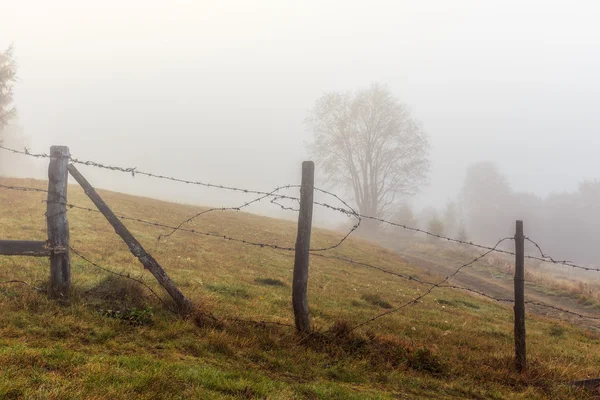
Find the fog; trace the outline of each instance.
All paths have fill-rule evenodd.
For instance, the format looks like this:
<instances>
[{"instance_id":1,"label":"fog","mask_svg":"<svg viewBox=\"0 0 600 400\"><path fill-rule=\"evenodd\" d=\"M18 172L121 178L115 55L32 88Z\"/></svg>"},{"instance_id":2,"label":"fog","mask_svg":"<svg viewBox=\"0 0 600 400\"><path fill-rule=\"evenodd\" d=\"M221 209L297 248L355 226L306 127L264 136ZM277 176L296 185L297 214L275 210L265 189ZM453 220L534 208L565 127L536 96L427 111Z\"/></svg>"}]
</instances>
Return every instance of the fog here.
<instances>
[{"instance_id":1,"label":"fog","mask_svg":"<svg viewBox=\"0 0 600 400\"><path fill-rule=\"evenodd\" d=\"M304 144L313 137L303 122L314 101L325 92L356 90L375 82L385 84L411 110L429 136L431 168L429 183L417 196L406 200L414 210L442 209L449 200L459 200L468 167L479 161L492 161L516 193L529 192L543 199L555 193L576 192L581 182L600 178L600 114L596 111L600 102L600 26L596 23L600 6L596 2L508 1L407 1L373 2L335 1L302 2L108 1L93 3L70 0L47 1L2 1L0 16L0 50L13 43L19 68L15 94L18 117L11 132L21 132L5 143L28 147L35 152L47 152L52 144L68 144L74 156L188 179L262 190L299 182L301 162L309 157ZM95 186L182 202L222 206L234 205L243 198L229 192L202 189L89 168L81 169ZM44 161L27 168L2 152L3 163L14 167L8 174L44 176ZM276 216L289 216L267 203L256 210ZM318 222L336 224L340 221L322 213ZM493 237L505 236L506 228L499 226Z\"/></svg>"}]
</instances>

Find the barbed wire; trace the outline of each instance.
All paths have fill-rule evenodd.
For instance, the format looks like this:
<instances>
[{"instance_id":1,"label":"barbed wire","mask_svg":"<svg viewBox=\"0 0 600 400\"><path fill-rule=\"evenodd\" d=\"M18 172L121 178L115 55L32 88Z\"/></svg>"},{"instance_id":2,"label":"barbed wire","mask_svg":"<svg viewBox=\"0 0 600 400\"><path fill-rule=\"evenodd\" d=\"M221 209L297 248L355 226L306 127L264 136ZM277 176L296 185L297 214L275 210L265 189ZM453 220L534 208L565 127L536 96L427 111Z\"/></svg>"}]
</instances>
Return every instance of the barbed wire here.
<instances>
[{"instance_id":1,"label":"barbed wire","mask_svg":"<svg viewBox=\"0 0 600 400\"><path fill-rule=\"evenodd\" d=\"M533 305L538 306L544 307L556 310L557 311L576 316L582 318L593 320L600 320L600 317L598 317L582 314L551 305L534 301L525 301L525 304Z\"/></svg>"},{"instance_id":2,"label":"barbed wire","mask_svg":"<svg viewBox=\"0 0 600 400\"><path fill-rule=\"evenodd\" d=\"M123 278L131 280L144 287L154 295L165 307L168 310L174 314L178 313L169 306L167 302L160 296L147 284L143 280L132 277L128 274L123 274L102 266L86 257L71 246L69 246L70 251L89 264L103 271ZM202 314L216 321L227 321L265 326L266 325L276 325L278 326L295 328L295 326L290 324L277 321L255 320L239 318L240 317L217 317L210 313L204 313ZM29 284L26 282L14 280L15 281L0 282L0 284L7 283L23 283L35 288L34 286Z\"/></svg>"},{"instance_id":3,"label":"barbed wire","mask_svg":"<svg viewBox=\"0 0 600 400\"><path fill-rule=\"evenodd\" d=\"M138 170L137 167L125 167L109 165L94 161L87 161L81 160L69 155L70 162L93 167L132 174L132 176L141 175L153 178L173 181L188 184L198 185L204 187L221 189L250 194L254 194L267 197L275 197L288 200L299 201L298 197L283 195L262 191L217 184L213 184L199 181L195 181L142 171ZM491 250L491 247L483 245L448 237L423 230L418 228L414 228L377 217L364 215L357 212L349 204L336 194L321 188L315 187L314 190L333 197L342 203L346 208L340 207L317 201L314 201L313 204L357 218L358 222L352 227L346 237L349 237L360 225L362 219L368 219L416 232L440 239L487 250ZM26 147L24 151L21 151L0 145L0 149L15 153L38 158L51 158L47 153L32 153ZM498 249L494 250L498 252L514 255L514 253ZM312 251L324 251L329 249L316 249ZM298 185L288 185L288 187L301 187Z\"/></svg>"},{"instance_id":4,"label":"barbed wire","mask_svg":"<svg viewBox=\"0 0 600 400\"><path fill-rule=\"evenodd\" d=\"M184 228L180 228L179 231L191 233L204 236L207 236L234 242L238 242L243 244L260 247L265 247L272 248L276 250L291 251L295 251L295 248L290 247L286 247L268 243L254 242L225 235L216 233L197 231L199 230ZM115 214L119 219L132 221L156 227L168 229L172 230L177 227L174 226L152 221L150 221L133 217L129 217ZM101 214L100 210L93 209L88 207L84 207L69 203L55 202L64 205L70 209L76 209Z\"/></svg>"},{"instance_id":5,"label":"barbed wire","mask_svg":"<svg viewBox=\"0 0 600 400\"><path fill-rule=\"evenodd\" d=\"M433 282L420 279L420 278L396 272L371 264L342 257L319 254L311 254L314 256L329 259L333 259L369 268L410 281L425 285L437 285L438 288L443 288L461 290L475 294L497 302L510 303L514 302L515 299L494 297L479 290L467 287L456 285L443 284L439 285ZM533 301L527 301L524 303L538 306L550 308L561 312L584 318L595 320L600 320L600 317L596 317L575 312L565 309L547 304Z\"/></svg>"},{"instance_id":6,"label":"barbed wire","mask_svg":"<svg viewBox=\"0 0 600 400\"><path fill-rule=\"evenodd\" d=\"M331 259L369 268L410 281L425 285L436 285L440 288L455 289L470 292L497 302L513 302L513 299L498 298L487 294L481 291L463 286L438 284L412 276L392 271L376 265L339 256L329 255L314 253L313 256L326 259ZM223 235L196 231L184 228L183 231L189 232L242 243L248 245L273 248L277 250L290 251L294 251L294 248L281 246L265 243L250 242L245 240L229 237L224 237ZM600 319L595 317L581 314L557 307L537 302L526 302L526 304L530 304L554 309L554 310L577 316L582 318L595 319ZM117 216L120 218L164 228L172 228L171 226L145 220L123 216ZM229 320L252 323L259 325L272 323L281 325L280 323L263 321L244 320L236 317L232 318L227 317L220 320ZM100 213L100 211L71 204L65 204L70 208L74 208L92 212ZM126 278L133 279L126 275L117 273L106 268L96 265L99 268ZM484 257L478 257L475 260L460 267L460 269L477 261ZM455 271L454 276L459 271ZM89 260L85 260L91 263L93 263Z\"/></svg>"},{"instance_id":7,"label":"barbed wire","mask_svg":"<svg viewBox=\"0 0 600 400\"><path fill-rule=\"evenodd\" d=\"M541 257L537 257L529 256L528 258L534 259L545 262L550 263L566 266L583 270L590 271L600 272L600 269L596 268L582 266L575 264L570 261L565 260L559 261L555 260L543 252L539 244L534 241L528 237L524 239L531 243L537 248L541 255Z\"/></svg>"},{"instance_id":8,"label":"barbed wire","mask_svg":"<svg viewBox=\"0 0 600 400\"><path fill-rule=\"evenodd\" d=\"M209 188L214 188L249 194L265 195L269 195L269 192L242 188L232 186L196 181L158 174L138 170L137 167L127 167L115 166L94 161L78 159L72 156L67 157L71 163L94 167L113 171L122 172L130 174L134 177L137 175L147 176L147 177L201 186ZM14 153L36 158L51 158L51 156L45 153L32 153L27 148L23 151L0 145L0 149ZM292 200L300 200L296 197L282 195L281 197Z\"/></svg>"},{"instance_id":9,"label":"barbed wire","mask_svg":"<svg viewBox=\"0 0 600 400\"><path fill-rule=\"evenodd\" d=\"M143 280L132 277L128 274L120 273L112 270L108 268L104 267L93 261L92 261L81 253L69 245L70 251L89 264L96 268L108 273L127 279L131 280L144 287L154 295L165 307L167 309L173 313L177 315L177 312L169 306L167 302L160 296L147 284Z\"/></svg>"},{"instance_id":10,"label":"barbed wire","mask_svg":"<svg viewBox=\"0 0 600 400\"><path fill-rule=\"evenodd\" d=\"M286 206L278 202L281 198L277 197L275 197L269 201L273 204L277 206L278 206L283 210L297 212L301 211L297 208Z\"/></svg>"},{"instance_id":11,"label":"barbed wire","mask_svg":"<svg viewBox=\"0 0 600 400\"><path fill-rule=\"evenodd\" d=\"M194 229L186 228L181 227L177 230L198 235L211 237L224 240L262 248L269 248L289 252L295 251L295 247L288 247L265 242L257 242L238 238L222 234L209 232L205 232ZM176 226L161 223L123 215L116 214L117 218L145 224L151 226L172 230L176 228ZM50 202L63 205L70 209L77 209L89 212L98 213L102 214L99 210L70 203L58 202ZM310 252L326 251L338 247L345 238L344 238L335 244L327 247L321 248L311 249ZM43 203L48 203L45 199Z\"/></svg>"},{"instance_id":12,"label":"barbed wire","mask_svg":"<svg viewBox=\"0 0 600 400\"><path fill-rule=\"evenodd\" d=\"M426 291L422 294L394 309L381 313L362 322L356 325L349 330L351 332L363 326L383 317L399 311L412 304L416 303L423 298L429 295L434 289L439 287L450 279L457 275L461 270L473 264L494 251L499 245L505 241L514 239L510 237L508 237L499 240L493 248L478 256L457 268L454 272L437 283L435 283Z\"/></svg>"},{"instance_id":13,"label":"barbed wire","mask_svg":"<svg viewBox=\"0 0 600 400\"><path fill-rule=\"evenodd\" d=\"M513 300L496 298L477 290L460 286L442 284L453 277L463 268L474 263L492 252L496 252L515 256L514 252L496 248L503 242L512 238L505 238L492 247L437 234L377 217L360 214L336 194L326 190L315 187L314 190L333 197L345 206L340 207L317 201L313 204L356 218L358 221L339 242L331 246L310 250L314 256L342 261L375 269L385 273L431 286L425 293L398 308L379 315L351 329L356 329L363 325L417 302L436 288L445 288L465 290L500 302L509 302ZM322 254L316 253L333 249L341 245L360 225L362 218L393 226L451 242L487 250L487 252L464 264L443 280L437 283L427 282L411 276L390 271L378 266L337 256L326 256ZM297 209L278 203L279 200L301 201L298 197L276 194L280 190L288 188L299 188L299 185L286 185L269 192L183 179L139 170L135 167L123 167L110 165L97 162L80 160L74 157L69 157L70 162L83 165L115 171L129 173L134 177L138 175L213 188L223 189L248 194L256 194L261 196L237 207L229 207L215 208L203 211L175 226L124 216L118 216L120 218L172 230L169 234L159 236L159 238L170 236L179 230L201 235L215 237L248 245L272 248L276 250L294 251L294 247L286 247L268 243L255 242L219 234L199 231L194 229L184 229L183 225L208 212L231 210L239 210L268 197L272 197L271 203L279 206L285 210L299 211ZM540 253L540 257L525 254L525 258L562 265L589 271L600 271L600 269L582 266L566 260L558 261L544 253L539 245L529 238L525 238L537 248ZM149 289L164 305L168 307L166 303L145 283L129 276L102 267L83 256L71 247L74 253L92 265L103 270L135 281ZM51 158L47 153L32 153L26 147L24 151L13 149L0 145L0 149L15 153L37 158ZM545 307L584 318L595 319L599 318L581 314L539 302L528 301L525 303ZM19 191L49 193L44 189L0 184L0 188ZM60 203L69 207L96 212L100 211L67 203ZM260 324L269 323L265 321L253 321L234 318L235 320ZM7 283L28 283L21 281L7 281Z\"/></svg>"},{"instance_id":14,"label":"barbed wire","mask_svg":"<svg viewBox=\"0 0 600 400\"><path fill-rule=\"evenodd\" d=\"M380 272L398 277L408 281L412 281L424 285L435 285L434 282L423 280L417 277L410 275L408 275L386 269L382 267L365 262L353 260L345 257L320 254L312 254L313 256L328 259L332 259L380 271ZM508 301L512 302L512 299L506 299L496 298L474 289L456 285L440 285L441 288L457 289L474 293L488 298L497 301L503 302Z\"/></svg>"},{"instance_id":15,"label":"barbed wire","mask_svg":"<svg viewBox=\"0 0 600 400\"><path fill-rule=\"evenodd\" d=\"M239 206L233 207L229 207L213 208L199 212L192 216L186 219L177 225L170 233L164 235L160 234L157 240L161 240L163 237L167 238L171 236L176 232L181 229L182 226L205 214L216 211L239 211L268 197L281 190L288 189L292 187L298 187L293 185L287 185L285 186L279 186L269 193L261 196L250 201L246 202ZM280 207L284 208L283 206Z\"/></svg>"},{"instance_id":16,"label":"barbed wire","mask_svg":"<svg viewBox=\"0 0 600 400\"><path fill-rule=\"evenodd\" d=\"M25 155L36 158L49 158L51 157L47 154L43 153L37 153L39 154L29 152L29 151L25 146L24 151L22 151L18 150L4 146L0 144L0 149L1 149L17 154Z\"/></svg>"},{"instance_id":17,"label":"barbed wire","mask_svg":"<svg viewBox=\"0 0 600 400\"><path fill-rule=\"evenodd\" d=\"M43 189L35 188L31 187L15 186L0 184L0 188L1 188L9 190L13 190L27 192L33 192L48 193L48 191Z\"/></svg>"},{"instance_id":18,"label":"barbed wire","mask_svg":"<svg viewBox=\"0 0 600 400\"><path fill-rule=\"evenodd\" d=\"M71 163L77 164L126 173L131 173L134 178L136 174L153 178L173 181L181 183L197 185L209 188L214 188L249 194L254 194L269 197L269 196L287 200L300 201L299 197L284 195L277 195L273 193L258 190L242 188L231 186L190 180L142 171L138 170L137 167L125 167L109 165L94 161L88 161L80 160L72 156L68 156ZM350 205L335 194L319 188L315 188L315 190L332 196L342 203L347 209L316 201L313 203L322 207L346 214L346 215L361 218L358 214ZM0 149L19 154L37 158L50 158L50 155L43 153L32 153L27 148L23 151L0 145ZM286 188L299 188L301 185L287 185Z\"/></svg>"}]
</instances>

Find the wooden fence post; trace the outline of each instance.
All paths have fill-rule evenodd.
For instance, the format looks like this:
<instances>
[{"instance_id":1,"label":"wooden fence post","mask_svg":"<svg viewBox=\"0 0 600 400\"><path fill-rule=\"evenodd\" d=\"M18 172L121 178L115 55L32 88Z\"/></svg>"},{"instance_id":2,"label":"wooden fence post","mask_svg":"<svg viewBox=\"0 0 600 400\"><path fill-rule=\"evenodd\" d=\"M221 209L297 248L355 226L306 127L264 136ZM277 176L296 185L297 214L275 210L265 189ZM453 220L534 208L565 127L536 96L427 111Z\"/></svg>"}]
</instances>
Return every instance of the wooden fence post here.
<instances>
[{"instance_id":1,"label":"wooden fence post","mask_svg":"<svg viewBox=\"0 0 600 400\"><path fill-rule=\"evenodd\" d=\"M525 321L524 281L524 243L525 239L522 220L516 221L515 248L516 259L515 264L514 289L514 315L515 357L515 364L518 372L526 371L526 344Z\"/></svg>"},{"instance_id":2,"label":"wooden fence post","mask_svg":"<svg viewBox=\"0 0 600 400\"><path fill-rule=\"evenodd\" d=\"M295 324L298 331L305 333L310 333L310 325L307 295L308 273L310 244L313 209L314 181L314 162L310 161L305 161L302 165L302 180L300 194L300 208L299 212L297 237L295 249L295 259L293 275L292 301L295 319Z\"/></svg>"},{"instance_id":3,"label":"wooden fence post","mask_svg":"<svg viewBox=\"0 0 600 400\"><path fill-rule=\"evenodd\" d=\"M194 307L192 302L180 291L161 266L142 246L98 194L88 181L81 174L74 165L68 165L68 170L76 181L80 184L86 194L92 201L113 227L115 231L127 245L132 254L137 257L141 264L150 272L176 303L179 312L184 315L192 312Z\"/></svg>"},{"instance_id":4,"label":"wooden fence post","mask_svg":"<svg viewBox=\"0 0 600 400\"><path fill-rule=\"evenodd\" d=\"M48 174L49 181L48 186L47 209L47 221L48 243L51 249L50 262L50 294L55 297L67 297L71 281L70 273L69 228L66 212L68 172L68 166L70 154L68 147L64 146L52 146L50 150L50 160Z\"/></svg>"}]
</instances>

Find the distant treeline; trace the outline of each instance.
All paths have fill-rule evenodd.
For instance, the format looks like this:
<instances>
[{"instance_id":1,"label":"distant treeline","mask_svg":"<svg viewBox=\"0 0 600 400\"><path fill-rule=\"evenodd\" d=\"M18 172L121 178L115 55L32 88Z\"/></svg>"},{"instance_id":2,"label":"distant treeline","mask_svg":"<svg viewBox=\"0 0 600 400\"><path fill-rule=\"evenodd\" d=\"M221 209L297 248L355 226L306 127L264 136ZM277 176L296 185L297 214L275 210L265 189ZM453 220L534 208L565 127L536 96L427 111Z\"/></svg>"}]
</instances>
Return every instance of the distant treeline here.
<instances>
[{"instance_id":1,"label":"distant treeline","mask_svg":"<svg viewBox=\"0 0 600 400\"><path fill-rule=\"evenodd\" d=\"M524 220L526 234L536 238L537 242L555 257L582 263L598 264L600 260L600 247L596 244L600 236L600 181L583 181L576 192L553 194L544 199L532 193L514 192L506 179L492 162L481 162L470 167L458 199L454 202L449 202L444 210L436 210L428 207L415 216L409 206L402 206L395 214L393 218L395 222L422 228L431 232L493 245L500 237L514 235L515 220L520 219ZM399 234L411 234L400 230L395 230Z\"/></svg>"}]
</instances>

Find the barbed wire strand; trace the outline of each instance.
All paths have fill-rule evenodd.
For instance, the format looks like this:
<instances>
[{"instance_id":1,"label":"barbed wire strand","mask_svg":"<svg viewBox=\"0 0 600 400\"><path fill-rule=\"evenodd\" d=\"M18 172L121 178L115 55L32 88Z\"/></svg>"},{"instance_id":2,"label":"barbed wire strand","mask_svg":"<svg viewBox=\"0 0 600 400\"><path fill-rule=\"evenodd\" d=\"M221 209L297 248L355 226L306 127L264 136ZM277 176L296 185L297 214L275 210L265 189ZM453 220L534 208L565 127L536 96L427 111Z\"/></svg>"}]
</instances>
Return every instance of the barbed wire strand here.
<instances>
[{"instance_id":1,"label":"barbed wire strand","mask_svg":"<svg viewBox=\"0 0 600 400\"><path fill-rule=\"evenodd\" d=\"M137 167L126 167L114 166L92 161L83 161L71 156L69 158L72 163L95 167L119 172L130 173L135 177L136 174L154 178L173 181L182 183L198 185L210 188L215 188L245 193L276 197L289 200L299 201L298 197L283 195L276 195L272 193L262 191L240 188L232 186L213 184L199 181L195 181L142 171L137 170ZM380 218L372 216L363 215L357 212L346 202L337 195L329 191L315 187L314 190L333 197L344 204L345 208L333 206L329 204L316 201L312 203L359 219L358 226L361 219L368 219L393 226L400 227L406 230L417 232L436 238L487 250L491 250L491 247L448 237L436 234L417 228L410 227ZM0 148L11 152L38 158L51 158L47 153L32 153L26 147L24 152L1 145ZM514 255L514 253L498 249L496 249L497 252ZM358 228L353 227L347 236L348 236ZM298 185L289 185L289 187L301 187Z\"/></svg>"},{"instance_id":2,"label":"barbed wire strand","mask_svg":"<svg viewBox=\"0 0 600 400\"><path fill-rule=\"evenodd\" d=\"M239 206L233 207L229 207L213 208L199 212L192 216L186 219L177 225L170 233L164 235L160 234L157 240L161 240L163 238L167 238L171 236L176 232L184 225L191 222L195 219L205 214L216 211L239 211L268 197L281 190L286 189L293 187L291 184L286 186L280 186L276 188L272 191L265 195L263 195L250 201L246 202Z\"/></svg>"},{"instance_id":3,"label":"barbed wire strand","mask_svg":"<svg viewBox=\"0 0 600 400\"><path fill-rule=\"evenodd\" d=\"M420 278L391 271L381 267L367 263L346 258L345 257L331 256L320 254L311 254L314 256L329 259L333 259L374 269L384 273L388 274L410 281L425 285L436 285L436 283L420 279ZM444 288L460 290L475 294L497 302L504 302L502 303L514 302L514 299L504 298L500 298L489 295L479 290L467 287L456 285L448 285L440 284L438 288ZM600 317L595 317L578 313L565 309L543 303L531 301L526 301L525 303L549 308L579 317L595 320L600 320Z\"/></svg>"},{"instance_id":4,"label":"barbed wire strand","mask_svg":"<svg viewBox=\"0 0 600 400\"><path fill-rule=\"evenodd\" d=\"M313 256L328 259L332 259L376 270L386 274L392 275L408 281L412 281L424 285L435 285L435 282L427 281L414 276L404 274L389 270L379 266L360 261L353 260L348 258L337 256L332 256L316 253L318 254L310 254ZM512 302L512 299L507 299L495 298L477 290L461 286L453 285L440 285L441 288L457 289L474 293L496 301L503 302L508 301Z\"/></svg>"},{"instance_id":5,"label":"barbed wire strand","mask_svg":"<svg viewBox=\"0 0 600 400\"><path fill-rule=\"evenodd\" d=\"M361 219L367 219L419 233L439 239L483 249L489 251L467 264L462 266L450 276L454 276L462 268L475 262L484 256L492 252L504 253L511 256L516 253L496 248L499 244L492 247L448 237L379 218L358 213L337 195L329 191L314 187L316 191L332 196L344 204L348 208L337 207L323 202L314 202L314 204L340 212L346 215L358 218L359 222L355 224L342 240L334 246L320 249L311 249L311 252L326 251L341 245L358 227ZM259 194L264 198L274 196L272 203L279 205L283 209L298 210L275 203L279 199L285 199L299 202L299 198L285 195L274 195L274 192L266 192L208 183L183 179L140 171L135 167L126 168L108 165L92 161L83 161L73 157L68 158L73 163L116 171L148 176L153 178L164 179L189 184L235 191L244 193ZM197 231L192 229L186 230L181 228L181 226L175 227L140 219L121 216L121 218L160 227L178 230L184 230L188 232L222 238L250 245L273 248L279 250L291 251L293 248L264 243L253 242L221 235ZM600 271L600 269L581 266L566 260L558 261L545 254L539 245L529 238L525 238L537 248L542 257L525 255L525 258L562 265L589 271ZM445 287L471 291L497 301L508 301L504 299L498 299L472 289L456 286L437 283L430 288L426 294L420 296L402 307L415 303L436 287ZM0 149L37 158L51 158L47 153L31 153L26 147L23 152L0 145ZM535 302L525 302L529 304L547 307L563 312L586 318L595 319L595 318L553 306ZM48 193L43 189L4 185L0 184L0 188L16 190ZM347 262L367 266L367 264L336 256L327 258L334 258ZM394 273L392 274L423 283L428 283L411 277ZM70 208L85 209L89 211L98 211L73 205L69 205ZM370 265L383 272L390 273L380 268ZM288 185L287 187L301 187L298 185ZM442 283L451 278L447 277ZM236 207L224 209L238 209ZM385 313L387 315L395 310ZM224 208L211 210L223 210ZM104 269L112 273L116 272ZM251 202L260 201L256 199Z\"/></svg>"},{"instance_id":6,"label":"barbed wire strand","mask_svg":"<svg viewBox=\"0 0 600 400\"><path fill-rule=\"evenodd\" d=\"M15 186L0 184L0 188L1 188L9 190L13 190L27 192L35 192L48 193L48 191L43 189L35 188L31 187Z\"/></svg>"},{"instance_id":7,"label":"barbed wire strand","mask_svg":"<svg viewBox=\"0 0 600 400\"><path fill-rule=\"evenodd\" d=\"M562 308L547 304L534 301L525 301L525 304L533 305L538 306L544 307L556 310L557 311L576 316L580 318L588 319L593 320L600 320L600 317L598 317L582 314L568 310Z\"/></svg>"},{"instance_id":8,"label":"barbed wire strand","mask_svg":"<svg viewBox=\"0 0 600 400\"><path fill-rule=\"evenodd\" d=\"M436 288L455 276L463 269L471 265L495 251L495 248L505 241L514 239L510 237L508 237L499 240L493 248L478 256L469 262L462 265L449 275L437 283L433 284L427 291L411 300L396 308L379 314L367 320L356 325L349 330L351 332L359 328L383 317L399 311L410 305L414 304L431 293Z\"/></svg>"},{"instance_id":9,"label":"barbed wire strand","mask_svg":"<svg viewBox=\"0 0 600 400\"><path fill-rule=\"evenodd\" d=\"M207 183L206 182L196 181L147 172L138 170L137 167L125 167L109 165L94 161L87 160L80 160L72 156L68 157L71 163L83 165L103 169L127 173L135 177L135 175L140 175L158 179L167 180L182 183L196 185L210 188L214 188L238 192L250 194L267 195L270 193L262 191L247 189L224 185ZM52 158L47 153L32 153L27 148L23 151L0 145L0 149L14 153L36 158ZM296 197L282 196L291 200L300 200Z\"/></svg>"},{"instance_id":10,"label":"barbed wire strand","mask_svg":"<svg viewBox=\"0 0 600 400\"><path fill-rule=\"evenodd\" d=\"M194 229L184 228L180 228L177 230L184 232L221 239L229 241L262 248L271 248L275 250L279 250L289 252L295 251L295 247L287 247L265 242L256 242L217 233L205 232ZM115 214L119 219L132 221L160 228L171 230L177 227L174 226L152 221ZM99 210L80 206L71 203L57 202L52 202L64 205L70 209L76 209L96 213L101 213ZM328 247L313 249L310 251L324 251L338 247L341 243L341 241ZM45 199L42 201L48 203Z\"/></svg>"},{"instance_id":11,"label":"barbed wire strand","mask_svg":"<svg viewBox=\"0 0 600 400\"><path fill-rule=\"evenodd\" d=\"M529 237L525 237L525 241L526 240L531 243L537 248L541 255L539 258L535 257L528 257L538 260L546 262L570 267L584 270L591 271L600 272L600 269L597 268L587 267L575 264L570 261L565 260L561 261L554 260L553 258L543 252L539 244L534 241Z\"/></svg>"}]
</instances>

